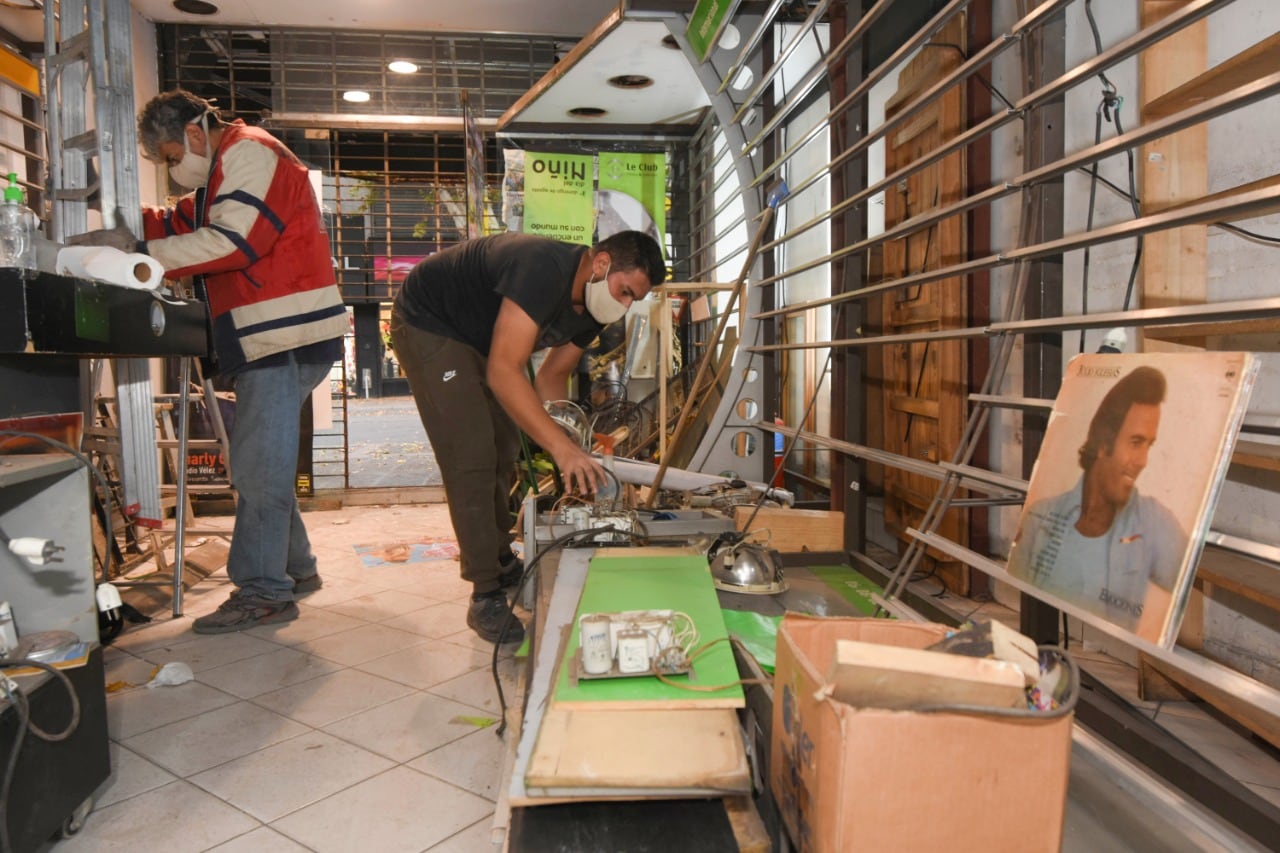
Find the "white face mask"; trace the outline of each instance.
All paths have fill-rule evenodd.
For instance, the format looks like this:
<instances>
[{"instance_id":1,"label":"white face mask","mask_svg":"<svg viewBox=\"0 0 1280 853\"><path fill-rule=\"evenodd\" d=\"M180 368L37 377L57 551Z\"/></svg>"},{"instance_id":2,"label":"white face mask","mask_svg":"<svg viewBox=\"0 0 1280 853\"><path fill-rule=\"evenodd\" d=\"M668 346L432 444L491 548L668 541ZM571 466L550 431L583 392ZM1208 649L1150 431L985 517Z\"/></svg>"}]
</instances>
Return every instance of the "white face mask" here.
<instances>
[{"instance_id":1,"label":"white face mask","mask_svg":"<svg viewBox=\"0 0 1280 853\"><path fill-rule=\"evenodd\" d=\"M191 151L189 138L185 133L184 127L183 141L185 153L183 159L178 163L170 167L169 172L173 181L182 186L191 189L202 187L207 183L212 163L210 156L197 155ZM202 116L199 125L206 135L206 145L209 145L207 126L207 116Z\"/></svg>"},{"instance_id":2,"label":"white face mask","mask_svg":"<svg viewBox=\"0 0 1280 853\"><path fill-rule=\"evenodd\" d=\"M587 281L585 288L584 301L587 312L598 322L607 325L611 324L621 319L627 312L627 307L615 299L610 292L607 279L611 265L600 280Z\"/></svg>"}]
</instances>

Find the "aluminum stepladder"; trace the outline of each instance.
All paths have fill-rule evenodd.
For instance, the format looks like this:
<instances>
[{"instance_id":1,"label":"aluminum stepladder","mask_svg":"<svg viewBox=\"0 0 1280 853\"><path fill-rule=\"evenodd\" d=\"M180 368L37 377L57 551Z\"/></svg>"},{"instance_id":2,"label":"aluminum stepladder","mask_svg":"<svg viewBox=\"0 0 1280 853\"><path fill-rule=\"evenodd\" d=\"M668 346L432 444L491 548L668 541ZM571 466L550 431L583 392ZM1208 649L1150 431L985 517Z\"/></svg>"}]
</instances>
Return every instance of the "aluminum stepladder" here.
<instances>
[{"instance_id":1,"label":"aluminum stepladder","mask_svg":"<svg viewBox=\"0 0 1280 853\"><path fill-rule=\"evenodd\" d=\"M134 235L141 234L141 208L138 174L138 150L133 90L132 13L128 0L64 0L44 3L46 125L48 129L51 238L60 243L68 236L87 232L90 201L96 194L105 228L116 226L117 210ZM121 467L126 513L145 526L160 527L163 516L160 493L159 454L149 360L136 358L112 359L121 445ZM173 587L173 615L181 615L186 493L185 464L178 466ZM178 416L179 456L186 459L190 358L181 359L181 403ZM92 398L98 386L95 375L86 376L83 412L93 413ZM206 398L213 400L212 382L204 382ZM88 123L89 109L93 111L93 126Z\"/></svg>"}]
</instances>

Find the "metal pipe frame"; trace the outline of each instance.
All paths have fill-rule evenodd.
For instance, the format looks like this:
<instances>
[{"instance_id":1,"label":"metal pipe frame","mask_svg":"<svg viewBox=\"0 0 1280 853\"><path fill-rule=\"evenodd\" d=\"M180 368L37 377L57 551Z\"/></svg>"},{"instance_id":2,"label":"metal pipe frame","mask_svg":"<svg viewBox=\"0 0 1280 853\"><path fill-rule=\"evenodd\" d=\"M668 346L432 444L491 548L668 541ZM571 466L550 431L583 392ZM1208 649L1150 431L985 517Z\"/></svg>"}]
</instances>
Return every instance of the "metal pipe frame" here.
<instances>
[{"instance_id":1,"label":"metal pipe frame","mask_svg":"<svg viewBox=\"0 0 1280 853\"><path fill-rule=\"evenodd\" d=\"M1280 716L1280 693L1251 678L1182 648L1165 648L1124 630L1076 605L1008 573L1004 565L934 533L924 533L911 528L907 533L927 547L935 549L1041 600L1102 632L1147 655L1250 704L1268 714Z\"/></svg>"},{"instance_id":2,"label":"metal pipe frame","mask_svg":"<svg viewBox=\"0 0 1280 853\"><path fill-rule=\"evenodd\" d=\"M998 267L1022 259L1032 260L1153 232L1190 225L1250 217L1268 212L1280 201L1280 185L1195 204L1025 247L885 282L818 300L811 300L756 315L755 319L800 313L819 307L979 271ZM1268 95L1280 92L1280 72L1255 83L1241 87L1223 98L1240 98L1250 103L1259 99L1258 90L1265 89ZM1207 111L1216 106L1217 98L1192 108L1198 111ZM799 266L793 273L821 265L826 259ZM828 259L851 253L831 253ZM1078 160L1079 154L1063 160ZM774 280L785 278L787 274L779 274ZM872 241L863 241L863 247Z\"/></svg>"},{"instance_id":3,"label":"metal pipe frame","mask_svg":"<svg viewBox=\"0 0 1280 853\"><path fill-rule=\"evenodd\" d=\"M831 0L822 0L811 9L803 24L779 53L777 58L748 94L744 96L744 101L732 118L733 123L739 123L749 110L755 107L765 89L781 71L783 66L799 45L813 30L830 5ZM814 74L815 67L798 83L791 87L789 100L794 99L802 100L821 78L821 74ZM725 87L722 81L721 90Z\"/></svg>"},{"instance_id":4,"label":"metal pipe frame","mask_svg":"<svg viewBox=\"0 0 1280 853\"><path fill-rule=\"evenodd\" d=\"M1028 111L1092 77L1102 70L1131 57L1151 44L1194 23L1233 0L1202 0L1159 21L1022 98L1007 112L997 114L872 186L844 200L825 217L814 218L779 237L762 249L767 250L820 224L837 212L859 203L1025 115ZM796 195L830 172L843 161L855 156L937 99L949 88L974 73L1006 48L1016 43L1070 0L1052 0L1021 20L999 41L993 42L948 75L854 145L834 158L827 166L793 188L791 194ZM803 137L776 161L763 168L757 181L765 179L810 137ZM860 246L844 248L828 257L832 259L860 251L885 236L879 235ZM1168 119L1196 122L1187 118L1185 110L1164 120L1140 127L1135 132L1163 126ZM759 282L766 285L811 267L801 267ZM1031 176L1040 181L1054 176L1024 175L1008 184L1011 191ZM841 109L848 103L855 92L842 101ZM838 109L828 113L828 120L839 113ZM1113 145L1115 138L1104 145Z\"/></svg>"}]
</instances>

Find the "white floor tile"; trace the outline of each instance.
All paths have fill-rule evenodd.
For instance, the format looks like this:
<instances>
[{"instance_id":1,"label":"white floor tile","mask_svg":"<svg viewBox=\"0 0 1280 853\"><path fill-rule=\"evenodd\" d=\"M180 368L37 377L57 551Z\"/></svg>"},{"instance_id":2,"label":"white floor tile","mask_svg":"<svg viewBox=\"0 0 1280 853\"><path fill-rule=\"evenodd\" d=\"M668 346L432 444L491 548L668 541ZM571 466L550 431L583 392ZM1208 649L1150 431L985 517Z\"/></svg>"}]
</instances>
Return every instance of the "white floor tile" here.
<instances>
[{"instance_id":1,"label":"white floor tile","mask_svg":"<svg viewBox=\"0 0 1280 853\"><path fill-rule=\"evenodd\" d=\"M109 744L111 771L107 779L94 794L95 808L102 808L175 781L174 775L117 743Z\"/></svg>"},{"instance_id":2,"label":"white floor tile","mask_svg":"<svg viewBox=\"0 0 1280 853\"><path fill-rule=\"evenodd\" d=\"M509 741L496 735L496 726L477 731L431 751L408 763L410 767L496 802L498 798L499 782ZM504 738L518 737L518 734L508 731Z\"/></svg>"},{"instance_id":3,"label":"white floor tile","mask_svg":"<svg viewBox=\"0 0 1280 853\"><path fill-rule=\"evenodd\" d=\"M141 653L141 657L158 665L176 661L180 661L189 665L194 673L277 650L279 645L239 632L225 634L207 635L192 635L183 641L161 647L149 649Z\"/></svg>"},{"instance_id":4,"label":"white floor tile","mask_svg":"<svg viewBox=\"0 0 1280 853\"><path fill-rule=\"evenodd\" d=\"M309 853L309 849L268 827L260 827L211 849L206 853Z\"/></svg>"},{"instance_id":5,"label":"white floor tile","mask_svg":"<svg viewBox=\"0 0 1280 853\"><path fill-rule=\"evenodd\" d=\"M248 832L258 824L254 819L185 781L179 780L167 785L91 813L84 828L71 839L55 844L52 849L58 853L185 853L196 853Z\"/></svg>"},{"instance_id":6,"label":"white floor tile","mask_svg":"<svg viewBox=\"0 0 1280 853\"><path fill-rule=\"evenodd\" d=\"M391 761L324 733L313 731L192 776L189 780L264 822L269 822L393 767Z\"/></svg>"},{"instance_id":7,"label":"white floor tile","mask_svg":"<svg viewBox=\"0 0 1280 853\"><path fill-rule=\"evenodd\" d=\"M360 581L349 580L342 578L337 578L332 581L326 580L324 586L319 590L307 596L306 603L313 607L328 608L341 605L361 596L374 594L385 591L384 588Z\"/></svg>"},{"instance_id":8,"label":"white floor tile","mask_svg":"<svg viewBox=\"0 0 1280 853\"><path fill-rule=\"evenodd\" d=\"M243 633L279 644L289 646L353 629L366 624L364 621L332 612L309 604L306 596L299 605L300 614L298 619L288 622L256 626Z\"/></svg>"},{"instance_id":9,"label":"white floor tile","mask_svg":"<svg viewBox=\"0 0 1280 853\"><path fill-rule=\"evenodd\" d=\"M359 671L346 669L256 697L255 703L310 726L321 727L357 713L379 706L413 692L409 686Z\"/></svg>"},{"instance_id":10,"label":"white floor tile","mask_svg":"<svg viewBox=\"0 0 1280 853\"><path fill-rule=\"evenodd\" d=\"M362 623L360 627L296 644L293 648L349 666L357 665L429 641L424 637L407 631L403 631L376 624Z\"/></svg>"},{"instance_id":11,"label":"white floor tile","mask_svg":"<svg viewBox=\"0 0 1280 853\"><path fill-rule=\"evenodd\" d=\"M320 853L349 853L354 850L388 853L418 853L470 826L492 812L492 803L405 767L398 767L274 822L272 827Z\"/></svg>"},{"instance_id":12,"label":"white floor tile","mask_svg":"<svg viewBox=\"0 0 1280 853\"><path fill-rule=\"evenodd\" d=\"M498 716L499 708L498 696L494 685L491 670L487 666L445 682L440 683L428 688L429 692L439 695ZM515 692L515 680L512 661L509 657L499 663L499 674L508 704L518 701Z\"/></svg>"},{"instance_id":13,"label":"white floor tile","mask_svg":"<svg viewBox=\"0 0 1280 853\"><path fill-rule=\"evenodd\" d=\"M359 596L340 603L330 605L326 608L333 612L372 622L379 622L436 604L435 600L423 597L401 590L380 589L376 592Z\"/></svg>"},{"instance_id":14,"label":"white floor tile","mask_svg":"<svg viewBox=\"0 0 1280 853\"><path fill-rule=\"evenodd\" d=\"M360 665L359 669L419 688L424 689L487 665L489 661L485 654L477 650L441 641L423 639L424 643L381 657Z\"/></svg>"},{"instance_id":15,"label":"white floor tile","mask_svg":"<svg viewBox=\"0 0 1280 853\"><path fill-rule=\"evenodd\" d=\"M247 702L240 702L127 739L124 745L168 770L185 777L306 732L306 727L288 718Z\"/></svg>"},{"instance_id":16,"label":"white floor tile","mask_svg":"<svg viewBox=\"0 0 1280 853\"><path fill-rule=\"evenodd\" d=\"M387 620L382 623L386 626L408 631L430 638L440 638L468 629L466 623L467 607L456 603L440 603Z\"/></svg>"},{"instance_id":17,"label":"white floor tile","mask_svg":"<svg viewBox=\"0 0 1280 853\"><path fill-rule=\"evenodd\" d=\"M338 664L291 648L279 648L275 651L200 672L197 676L198 680L242 698L249 698L336 671L342 667Z\"/></svg>"},{"instance_id":18,"label":"white floor tile","mask_svg":"<svg viewBox=\"0 0 1280 853\"><path fill-rule=\"evenodd\" d=\"M407 761L477 731L476 726L462 718L483 715L478 710L428 693L416 692L394 701L343 719L325 727L326 732L399 762Z\"/></svg>"},{"instance_id":19,"label":"white floor tile","mask_svg":"<svg viewBox=\"0 0 1280 853\"><path fill-rule=\"evenodd\" d=\"M236 697L198 682L190 682L182 685L134 690L107 696L108 729L112 739L120 740L236 702Z\"/></svg>"}]
</instances>

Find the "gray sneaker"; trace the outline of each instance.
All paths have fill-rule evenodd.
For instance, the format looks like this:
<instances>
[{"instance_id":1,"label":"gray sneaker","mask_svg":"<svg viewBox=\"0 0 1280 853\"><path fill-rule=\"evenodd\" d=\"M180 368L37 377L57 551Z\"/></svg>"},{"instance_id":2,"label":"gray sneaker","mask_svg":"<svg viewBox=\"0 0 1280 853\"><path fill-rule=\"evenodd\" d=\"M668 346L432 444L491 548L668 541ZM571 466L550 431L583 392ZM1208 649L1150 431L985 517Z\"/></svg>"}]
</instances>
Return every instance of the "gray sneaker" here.
<instances>
[{"instance_id":1,"label":"gray sneaker","mask_svg":"<svg viewBox=\"0 0 1280 853\"><path fill-rule=\"evenodd\" d=\"M195 619L192 626L194 632L204 634L217 634L244 630L258 625L288 622L298 618L299 611L294 601L276 601L241 594L235 593L214 612Z\"/></svg>"}]
</instances>

